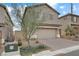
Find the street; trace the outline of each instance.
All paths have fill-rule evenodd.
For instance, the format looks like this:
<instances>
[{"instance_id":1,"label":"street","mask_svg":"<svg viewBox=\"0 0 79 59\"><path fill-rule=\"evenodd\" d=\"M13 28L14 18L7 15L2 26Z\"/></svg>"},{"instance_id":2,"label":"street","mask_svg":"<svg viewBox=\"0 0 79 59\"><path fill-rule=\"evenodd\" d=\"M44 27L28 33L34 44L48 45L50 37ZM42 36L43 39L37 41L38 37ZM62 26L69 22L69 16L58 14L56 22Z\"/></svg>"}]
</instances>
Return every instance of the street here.
<instances>
[{"instance_id":1,"label":"street","mask_svg":"<svg viewBox=\"0 0 79 59\"><path fill-rule=\"evenodd\" d=\"M77 50L72 52L62 55L65 56L79 56L79 50Z\"/></svg>"}]
</instances>

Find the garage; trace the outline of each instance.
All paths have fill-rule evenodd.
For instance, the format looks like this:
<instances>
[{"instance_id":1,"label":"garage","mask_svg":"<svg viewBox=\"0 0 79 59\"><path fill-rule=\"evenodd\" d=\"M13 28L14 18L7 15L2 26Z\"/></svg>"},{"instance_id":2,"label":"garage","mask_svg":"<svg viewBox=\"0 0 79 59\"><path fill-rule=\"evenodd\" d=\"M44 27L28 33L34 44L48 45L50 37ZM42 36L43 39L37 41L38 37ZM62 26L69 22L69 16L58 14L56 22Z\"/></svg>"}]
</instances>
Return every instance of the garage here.
<instances>
[{"instance_id":1,"label":"garage","mask_svg":"<svg viewBox=\"0 0 79 59\"><path fill-rule=\"evenodd\" d=\"M57 30L55 29L38 29L35 34L36 36L37 34L38 39L51 39L56 38L57 34Z\"/></svg>"}]
</instances>

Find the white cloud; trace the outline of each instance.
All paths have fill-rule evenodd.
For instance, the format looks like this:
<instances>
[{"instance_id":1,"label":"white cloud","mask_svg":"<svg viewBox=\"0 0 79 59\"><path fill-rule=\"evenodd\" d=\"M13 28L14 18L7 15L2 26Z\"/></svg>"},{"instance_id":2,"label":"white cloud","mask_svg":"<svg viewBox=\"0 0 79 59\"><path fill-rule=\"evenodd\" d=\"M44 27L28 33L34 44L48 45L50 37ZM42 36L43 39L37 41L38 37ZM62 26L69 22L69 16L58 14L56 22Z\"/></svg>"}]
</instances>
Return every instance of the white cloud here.
<instances>
[{"instance_id":1,"label":"white cloud","mask_svg":"<svg viewBox=\"0 0 79 59\"><path fill-rule=\"evenodd\" d=\"M73 10L76 11L77 10L76 6L73 6Z\"/></svg>"},{"instance_id":2,"label":"white cloud","mask_svg":"<svg viewBox=\"0 0 79 59\"><path fill-rule=\"evenodd\" d=\"M9 14L11 12L13 8L8 6L7 7Z\"/></svg>"},{"instance_id":3,"label":"white cloud","mask_svg":"<svg viewBox=\"0 0 79 59\"><path fill-rule=\"evenodd\" d=\"M54 8L57 4L58 3L46 3L49 5Z\"/></svg>"},{"instance_id":4,"label":"white cloud","mask_svg":"<svg viewBox=\"0 0 79 59\"><path fill-rule=\"evenodd\" d=\"M66 11L63 11L63 14L66 14Z\"/></svg>"},{"instance_id":5,"label":"white cloud","mask_svg":"<svg viewBox=\"0 0 79 59\"><path fill-rule=\"evenodd\" d=\"M60 6L61 9L65 8L63 7L65 6Z\"/></svg>"},{"instance_id":6,"label":"white cloud","mask_svg":"<svg viewBox=\"0 0 79 59\"><path fill-rule=\"evenodd\" d=\"M27 7L27 5L24 5L24 7Z\"/></svg>"}]
</instances>

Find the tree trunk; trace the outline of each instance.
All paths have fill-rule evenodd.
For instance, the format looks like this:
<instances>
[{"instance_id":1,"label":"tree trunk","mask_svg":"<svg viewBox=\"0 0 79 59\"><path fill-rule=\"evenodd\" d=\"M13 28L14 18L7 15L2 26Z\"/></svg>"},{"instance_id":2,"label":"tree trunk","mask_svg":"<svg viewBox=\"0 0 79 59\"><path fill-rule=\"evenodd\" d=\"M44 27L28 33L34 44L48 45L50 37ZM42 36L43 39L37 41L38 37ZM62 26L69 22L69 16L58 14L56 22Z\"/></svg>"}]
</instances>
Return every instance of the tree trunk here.
<instances>
[{"instance_id":1,"label":"tree trunk","mask_svg":"<svg viewBox=\"0 0 79 59\"><path fill-rule=\"evenodd\" d=\"M31 47L30 43L30 39L29 38L27 39L28 45L29 50Z\"/></svg>"}]
</instances>

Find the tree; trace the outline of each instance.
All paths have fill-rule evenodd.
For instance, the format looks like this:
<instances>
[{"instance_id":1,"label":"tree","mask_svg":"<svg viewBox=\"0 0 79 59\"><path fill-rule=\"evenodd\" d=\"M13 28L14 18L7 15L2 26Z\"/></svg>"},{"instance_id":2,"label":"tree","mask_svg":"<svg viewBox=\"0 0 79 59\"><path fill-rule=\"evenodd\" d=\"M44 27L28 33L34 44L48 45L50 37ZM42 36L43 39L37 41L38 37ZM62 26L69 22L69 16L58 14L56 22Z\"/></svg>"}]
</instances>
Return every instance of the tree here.
<instances>
[{"instance_id":1,"label":"tree","mask_svg":"<svg viewBox=\"0 0 79 59\"><path fill-rule=\"evenodd\" d=\"M27 5L27 8L26 13L24 18L22 18L22 14L19 12L21 12L20 8L15 7L18 5L13 4L13 8L15 12L15 14L17 19L21 21L18 22L20 22L23 34L23 35L25 39L26 41L27 39L29 49L31 47L30 42L31 37L36 31L39 26L40 23L42 22L40 14L41 10L35 11L37 10L33 7L29 7L29 5ZM22 6L21 8L23 8Z\"/></svg>"},{"instance_id":2,"label":"tree","mask_svg":"<svg viewBox=\"0 0 79 59\"><path fill-rule=\"evenodd\" d=\"M75 35L75 31L74 31L73 27L72 27L68 25L66 29L65 28L66 36L70 35L68 36L72 36Z\"/></svg>"}]
</instances>

